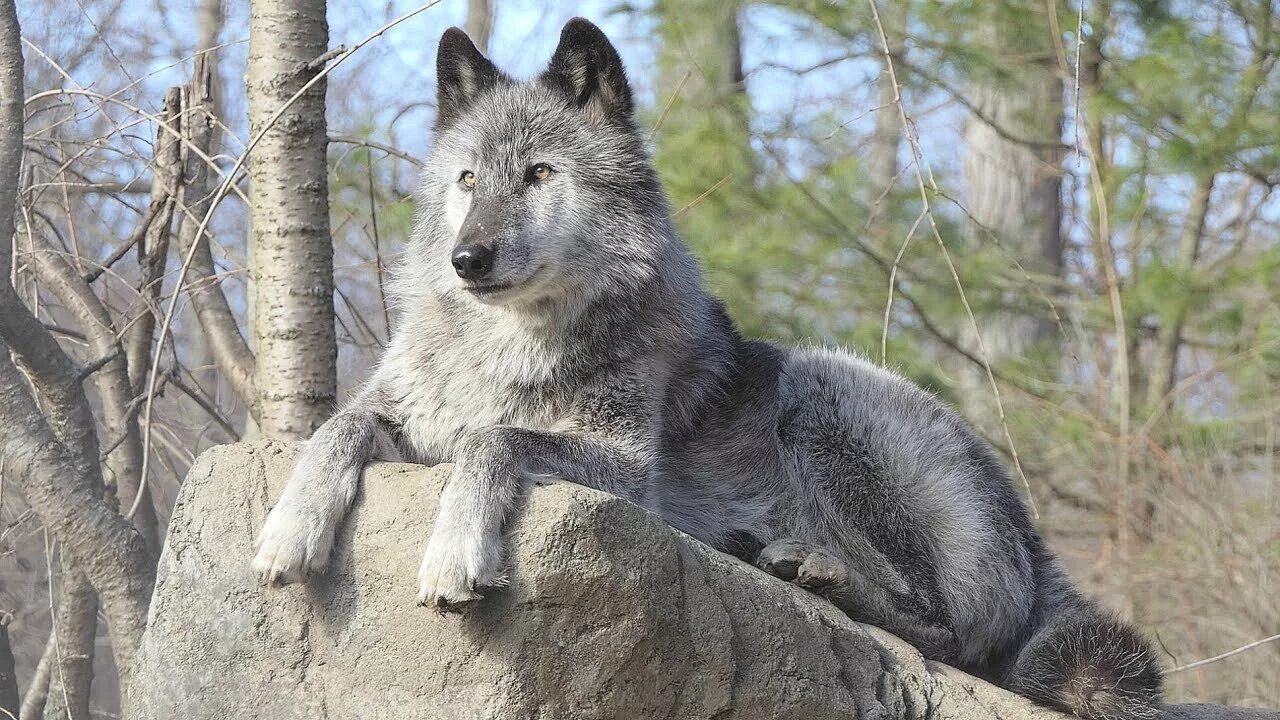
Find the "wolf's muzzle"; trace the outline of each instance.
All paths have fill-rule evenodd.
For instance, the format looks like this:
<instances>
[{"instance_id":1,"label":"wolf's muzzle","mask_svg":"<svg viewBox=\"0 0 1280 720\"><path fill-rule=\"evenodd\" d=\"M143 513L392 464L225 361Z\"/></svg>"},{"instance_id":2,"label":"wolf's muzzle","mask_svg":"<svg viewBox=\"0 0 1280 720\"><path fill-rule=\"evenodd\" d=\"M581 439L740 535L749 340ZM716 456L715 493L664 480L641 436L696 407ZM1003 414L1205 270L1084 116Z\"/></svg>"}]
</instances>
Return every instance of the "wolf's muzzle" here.
<instances>
[{"instance_id":1,"label":"wolf's muzzle","mask_svg":"<svg viewBox=\"0 0 1280 720\"><path fill-rule=\"evenodd\" d=\"M451 262L458 276L465 280L479 280L488 275L493 268L496 255L494 250L478 243L472 244L460 245L454 248L451 257Z\"/></svg>"}]
</instances>

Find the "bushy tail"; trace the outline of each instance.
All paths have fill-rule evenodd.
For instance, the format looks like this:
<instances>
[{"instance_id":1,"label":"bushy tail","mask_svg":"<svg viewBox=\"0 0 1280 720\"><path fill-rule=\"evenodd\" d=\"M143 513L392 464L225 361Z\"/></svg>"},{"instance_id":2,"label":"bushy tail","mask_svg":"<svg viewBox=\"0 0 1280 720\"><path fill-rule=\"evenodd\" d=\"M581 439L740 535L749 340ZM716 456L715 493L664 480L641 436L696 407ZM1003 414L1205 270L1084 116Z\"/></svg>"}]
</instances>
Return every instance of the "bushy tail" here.
<instances>
[{"instance_id":1,"label":"bushy tail","mask_svg":"<svg viewBox=\"0 0 1280 720\"><path fill-rule=\"evenodd\" d=\"M1134 629L1084 601L1077 605L1064 607L1031 637L1019 654L1005 684L1012 690L1041 703L1088 720L1147 720L1159 717L1157 706L1160 697L1161 673L1153 652L1145 639Z\"/></svg>"}]
</instances>

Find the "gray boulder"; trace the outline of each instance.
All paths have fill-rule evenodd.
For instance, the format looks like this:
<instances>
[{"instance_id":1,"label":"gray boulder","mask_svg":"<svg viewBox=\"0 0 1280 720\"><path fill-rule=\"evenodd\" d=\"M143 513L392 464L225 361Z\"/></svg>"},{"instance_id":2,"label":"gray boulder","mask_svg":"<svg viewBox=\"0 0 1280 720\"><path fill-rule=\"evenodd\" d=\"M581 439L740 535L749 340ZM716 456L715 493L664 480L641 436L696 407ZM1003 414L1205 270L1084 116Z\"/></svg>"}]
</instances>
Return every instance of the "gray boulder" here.
<instances>
[{"instance_id":1,"label":"gray boulder","mask_svg":"<svg viewBox=\"0 0 1280 720\"><path fill-rule=\"evenodd\" d=\"M534 719L646 718L699 719L1064 719L965 673L923 659L913 648L886 632L850 621L828 604L668 528L657 517L618 499L565 482L536 487L510 533L511 583L462 615L443 616L415 604L416 567L448 469L384 463L370 467L327 574L303 584L269 591L258 587L249 567L255 533L286 478L296 448L286 443L221 446L202 455L190 472L173 515L136 678L127 698L131 718L205 718ZM1171 718L1277 718L1275 714L1182 705Z\"/></svg>"}]
</instances>

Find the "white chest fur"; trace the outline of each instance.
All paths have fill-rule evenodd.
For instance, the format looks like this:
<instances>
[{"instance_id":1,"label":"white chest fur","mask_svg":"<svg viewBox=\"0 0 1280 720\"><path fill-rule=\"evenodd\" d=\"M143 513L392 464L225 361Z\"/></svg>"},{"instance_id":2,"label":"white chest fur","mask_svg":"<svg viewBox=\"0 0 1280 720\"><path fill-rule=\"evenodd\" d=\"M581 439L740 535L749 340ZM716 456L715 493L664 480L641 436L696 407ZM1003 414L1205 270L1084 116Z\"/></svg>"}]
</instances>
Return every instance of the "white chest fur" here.
<instances>
[{"instance_id":1,"label":"white chest fur","mask_svg":"<svg viewBox=\"0 0 1280 720\"><path fill-rule=\"evenodd\" d=\"M554 387L554 373L562 352L557 343L507 327L499 321L468 338L429 338L392 344L378 374L393 385L386 390L398 400L397 414L402 423L402 436L420 462L446 462L454 460L459 441L471 430L499 425L508 425L546 431L564 418L571 400L568 393Z\"/></svg>"}]
</instances>

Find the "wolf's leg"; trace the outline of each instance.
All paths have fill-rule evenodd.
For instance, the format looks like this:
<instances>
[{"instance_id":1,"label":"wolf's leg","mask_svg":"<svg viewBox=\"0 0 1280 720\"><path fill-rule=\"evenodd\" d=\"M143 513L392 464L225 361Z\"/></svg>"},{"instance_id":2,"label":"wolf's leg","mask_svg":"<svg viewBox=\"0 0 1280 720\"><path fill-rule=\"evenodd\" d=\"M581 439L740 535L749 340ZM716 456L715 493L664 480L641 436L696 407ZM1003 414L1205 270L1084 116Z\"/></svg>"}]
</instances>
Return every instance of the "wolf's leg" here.
<instances>
[{"instance_id":1,"label":"wolf's leg","mask_svg":"<svg viewBox=\"0 0 1280 720\"><path fill-rule=\"evenodd\" d=\"M302 450L281 496L270 512L259 535L256 555L251 566L263 582L272 585L303 581L308 573L322 572L327 566L336 530L353 500L364 465L374 455L394 460L398 455L384 418L366 409L353 409L335 415L318 429Z\"/></svg>"},{"instance_id":2,"label":"wolf's leg","mask_svg":"<svg viewBox=\"0 0 1280 720\"><path fill-rule=\"evenodd\" d=\"M593 437L571 436L499 426L473 432L464 440L451 477L440 497L438 514L423 557L419 575L419 603L446 609L481 598L484 589L504 584L502 531L505 521L516 506L527 479L539 476L553 476L626 497L643 477L640 462L623 448Z\"/></svg>"},{"instance_id":3,"label":"wolf's leg","mask_svg":"<svg viewBox=\"0 0 1280 720\"><path fill-rule=\"evenodd\" d=\"M873 579L884 574L883 565L864 573L852 563L821 547L796 538L784 538L771 543L762 550L756 562L757 566L767 573L826 598L853 619L882 627L909 640L931 658L942 659L953 656L956 651L956 635L950 628L924 616L912 607L912 599L899 588L892 589Z\"/></svg>"}]
</instances>

